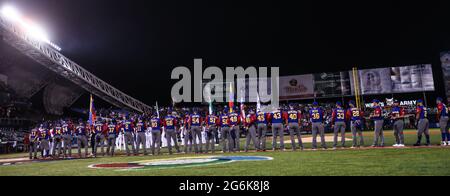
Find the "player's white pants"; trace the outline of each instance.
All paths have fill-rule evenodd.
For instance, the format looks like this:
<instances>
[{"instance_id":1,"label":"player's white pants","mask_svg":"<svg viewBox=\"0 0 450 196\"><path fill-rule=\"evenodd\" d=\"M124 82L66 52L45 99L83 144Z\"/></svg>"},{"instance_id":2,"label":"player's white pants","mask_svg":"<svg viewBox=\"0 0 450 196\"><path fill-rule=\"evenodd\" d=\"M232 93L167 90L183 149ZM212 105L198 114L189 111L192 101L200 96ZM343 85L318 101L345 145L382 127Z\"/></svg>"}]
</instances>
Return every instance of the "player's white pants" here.
<instances>
[{"instance_id":1,"label":"player's white pants","mask_svg":"<svg viewBox=\"0 0 450 196\"><path fill-rule=\"evenodd\" d=\"M151 128L149 128L146 132L145 134L146 138L146 148L149 149L151 148L151 143L152 139Z\"/></svg>"},{"instance_id":2,"label":"player's white pants","mask_svg":"<svg viewBox=\"0 0 450 196\"><path fill-rule=\"evenodd\" d=\"M53 149L54 151L53 147L54 148L53 142L54 143L52 139L52 142L49 142L49 147L50 151L49 149L49 155L53 155Z\"/></svg>"},{"instance_id":3,"label":"player's white pants","mask_svg":"<svg viewBox=\"0 0 450 196\"><path fill-rule=\"evenodd\" d=\"M167 147L168 145L168 143L166 138L166 134L165 131L163 135L162 133L162 139L161 137L162 141L162 147ZM172 140L171 144L172 144L173 147L174 145L174 143L178 141L174 141L173 139L170 140Z\"/></svg>"},{"instance_id":4,"label":"player's white pants","mask_svg":"<svg viewBox=\"0 0 450 196\"><path fill-rule=\"evenodd\" d=\"M125 143L124 138L125 140L124 135L123 133L120 133L116 139L116 149L121 150L121 151L125 150L125 145L124 145Z\"/></svg>"}]
</instances>

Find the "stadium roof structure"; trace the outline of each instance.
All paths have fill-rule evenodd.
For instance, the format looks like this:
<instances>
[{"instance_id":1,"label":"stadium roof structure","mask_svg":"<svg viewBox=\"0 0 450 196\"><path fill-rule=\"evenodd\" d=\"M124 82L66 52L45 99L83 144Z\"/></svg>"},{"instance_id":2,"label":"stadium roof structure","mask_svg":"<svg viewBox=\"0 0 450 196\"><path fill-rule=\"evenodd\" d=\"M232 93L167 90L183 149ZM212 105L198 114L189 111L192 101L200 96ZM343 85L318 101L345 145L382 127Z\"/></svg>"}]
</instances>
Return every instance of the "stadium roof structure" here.
<instances>
[{"instance_id":1,"label":"stadium roof structure","mask_svg":"<svg viewBox=\"0 0 450 196\"><path fill-rule=\"evenodd\" d=\"M30 34L29 29L23 27L20 21L17 21L17 16L13 10L7 9L0 13L0 35L2 35L4 41L24 54L43 66L89 92L101 98L114 106L121 108L126 108L138 112L148 112L151 108L151 107L117 89L110 85L60 53L61 48L49 41L42 32L37 35ZM73 96L73 99L77 99L80 96ZM72 103L77 100L72 100L71 105Z\"/></svg>"}]
</instances>

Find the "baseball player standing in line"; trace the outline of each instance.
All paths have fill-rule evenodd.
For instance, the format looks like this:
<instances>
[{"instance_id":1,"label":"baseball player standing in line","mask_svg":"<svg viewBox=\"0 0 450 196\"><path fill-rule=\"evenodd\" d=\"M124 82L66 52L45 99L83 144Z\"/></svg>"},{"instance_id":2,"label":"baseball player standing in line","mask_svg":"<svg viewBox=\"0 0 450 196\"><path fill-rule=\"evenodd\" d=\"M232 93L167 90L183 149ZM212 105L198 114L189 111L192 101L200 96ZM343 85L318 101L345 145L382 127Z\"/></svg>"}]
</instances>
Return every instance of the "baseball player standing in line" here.
<instances>
[{"instance_id":1,"label":"baseball player standing in line","mask_svg":"<svg viewBox=\"0 0 450 196\"><path fill-rule=\"evenodd\" d=\"M73 132L73 128L72 124L68 124L68 123L63 121L62 126L63 137L64 145L63 151L64 155L64 158L66 158L68 152L68 157L72 157L72 146L73 136L72 138Z\"/></svg>"},{"instance_id":2,"label":"baseball player standing in line","mask_svg":"<svg viewBox=\"0 0 450 196\"><path fill-rule=\"evenodd\" d=\"M158 155L162 154L160 153L161 143L161 119L157 117L158 116L154 114L152 117L151 122L151 126L152 142L151 147L152 155ZM157 153L155 154L155 150L156 148Z\"/></svg>"},{"instance_id":3,"label":"baseball player standing in line","mask_svg":"<svg viewBox=\"0 0 450 196\"><path fill-rule=\"evenodd\" d=\"M62 128L60 124L61 123L57 123L55 127L54 126L53 141L53 158L59 158L62 153Z\"/></svg>"},{"instance_id":4,"label":"baseball player standing in line","mask_svg":"<svg viewBox=\"0 0 450 196\"><path fill-rule=\"evenodd\" d=\"M272 143L272 148L274 151L277 150L277 137L280 137L280 149L281 151L285 151L284 141L284 137L283 114L280 108L276 108L276 110L272 112L270 118L271 118L272 130L272 138L273 136Z\"/></svg>"},{"instance_id":5,"label":"baseball player standing in line","mask_svg":"<svg viewBox=\"0 0 450 196\"><path fill-rule=\"evenodd\" d=\"M260 147L258 151L266 151L266 135L268 127L268 122L267 117L268 119L267 113L266 113L262 111L258 111L257 114L257 134L258 146Z\"/></svg>"},{"instance_id":6,"label":"baseball player standing in line","mask_svg":"<svg viewBox=\"0 0 450 196\"><path fill-rule=\"evenodd\" d=\"M164 120L165 130L165 134L167 142L169 153L169 154L173 154L172 149L172 140L173 140L175 148L176 148L178 154L179 153L180 153L179 147L177 142L177 138L176 131L177 121L176 117L172 115L170 110L169 110L167 115Z\"/></svg>"},{"instance_id":7,"label":"baseball player standing in line","mask_svg":"<svg viewBox=\"0 0 450 196\"><path fill-rule=\"evenodd\" d=\"M291 143L293 151L296 151L297 149L296 143L295 140L295 135L297 135L298 143L301 150L305 149L304 148L301 136L301 130L300 126L302 117L302 115L301 111L295 109L293 105L292 104L289 106L289 110L287 113L286 121L286 125L288 125L289 132L291 140Z\"/></svg>"},{"instance_id":8,"label":"baseball player standing in line","mask_svg":"<svg viewBox=\"0 0 450 196\"><path fill-rule=\"evenodd\" d=\"M396 140L396 143L392 146L397 147L404 147L404 132L403 134L404 128L404 121L405 113L404 108L403 108L399 106L399 102L398 100L394 100L394 104L392 108L391 115L390 115L393 122L394 135Z\"/></svg>"},{"instance_id":9,"label":"baseball player standing in line","mask_svg":"<svg viewBox=\"0 0 450 196\"><path fill-rule=\"evenodd\" d=\"M179 121L180 126L180 130L182 130L184 134L184 153L187 154L192 152L193 140L193 134L191 129L189 125L190 125L190 123L191 119L189 114L186 114L184 118L182 117L180 117L180 123Z\"/></svg>"},{"instance_id":10,"label":"baseball player standing in line","mask_svg":"<svg viewBox=\"0 0 450 196\"><path fill-rule=\"evenodd\" d=\"M220 117L221 133L222 149L223 153L226 153L228 149L228 152L232 152L233 145L232 142L230 126L229 116L227 115L228 109L225 107Z\"/></svg>"},{"instance_id":11,"label":"baseball player standing in line","mask_svg":"<svg viewBox=\"0 0 450 196\"><path fill-rule=\"evenodd\" d=\"M418 100L417 103L416 115L416 119L418 131L418 138L416 144L413 145L416 146L421 146L421 142L423 134L425 134L426 138L426 146L430 146L431 145L430 141L429 126L429 121L427 118L427 109L423 104L423 100Z\"/></svg>"},{"instance_id":12,"label":"baseball player standing in line","mask_svg":"<svg viewBox=\"0 0 450 196\"><path fill-rule=\"evenodd\" d=\"M217 126L219 121L217 117L213 114L209 114L206 121L206 153L210 152L209 151L209 147L211 147L211 151L214 155L215 151L215 140L214 142L217 132Z\"/></svg>"},{"instance_id":13,"label":"baseball player standing in line","mask_svg":"<svg viewBox=\"0 0 450 196\"><path fill-rule=\"evenodd\" d=\"M29 158L30 160L34 159L32 158L37 159L37 151L39 135L38 127L36 127L32 129L30 134L29 137L30 144L29 145Z\"/></svg>"},{"instance_id":14,"label":"baseball player standing in line","mask_svg":"<svg viewBox=\"0 0 450 196\"><path fill-rule=\"evenodd\" d=\"M234 145L233 152L240 152L240 136L241 132L240 128L241 118L239 114L237 113L235 109L232 109L232 111L229 115L229 120L231 128L230 127L230 132L234 133L234 137L235 138L231 137L233 142L232 145Z\"/></svg>"},{"instance_id":15,"label":"baseball player standing in line","mask_svg":"<svg viewBox=\"0 0 450 196\"><path fill-rule=\"evenodd\" d=\"M107 136L107 147L106 154L112 157L114 156L115 150L115 146L116 136L118 132L118 127L115 125L114 120L109 120L109 121L107 124L108 129Z\"/></svg>"},{"instance_id":16,"label":"baseball player standing in line","mask_svg":"<svg viewBox=\"0 0 450 196\"><path fill-rule=\"evenodd\" d=\"M136 132L135 134L137 135L136 144L136 151L138 155L140 151L140 148L141 144L142 144L144 156L148 155L147 154L146 143L146 134L145 136L146 129L145 125L141 118L138 121L137 125L136 123Z\"/></svg>"},{"instance_id":17,"label":"baseball player standing in line","mask_svg":"<svg viewBox=\"0 0 450 196\"><path fill-rule=\"evenodd\" d=\"M449 110L447 106L443 103L443 99L439 97L436 99L438 111L437 116L439 123L441 131L442 142L441 143L442 146L449 146L450 144L450 135L448 126L449 116Z\"/></svg>"},{"instance_id":18,"label":"baseball player standing in line","mask_svg":"<svg viewBox=\"0 0 450 196\"><path fill-rule=\"evenodd\" d=\"M345 114L346 113L344 108L343 107L341 102L337 102L336 104L336 108L332 110L332 118L331 122L332 128L334 125L334 139L333 148L334 150L337 148L338 138L339 132L341 135L341 147L344 148L345 146L345 133L346 129Z\"/></svg>"},{"instance_id":19,"label":"baseball player standing in line","mask_svg":"<svg viewBox=\"0 0 450 196\"><path fill-rule=\"evenodd\" d=\"M362 118L364 115L363 111L356 107L355 106L355 102L351 100L349 103L350 108L347 111L347 116L350 120L350 124L351 128L352 136L353 143L351 148L355 148L357 147L364 146L364 140L362 132L362 127L363 123L362 122ZM359 136L359 145L358 142L357 133Z\"/></svg>"},{"instance_id":20,"label":"baseball player standing in line","mask_svg":"<svg viewBox=\"0 0 450 196\"><path fill-rule=\"evenodd\" d=\"M38 140L39 138L40 143L41 157L44 159L50 156L50 148L49 143L50 137L50 133L48 129L49 128L47 128L41 124L40 128L39 129L39 135L40 133Z\"/></svg>"},{"instance_id":21,"label":"baseball player standing in line","mask_svg":"<svg viewBox=\"0 0 450 196\"><path fill-rule=\"evenodd\" d=\"M327 149L325 138L323 121L324 117L324 115L323 111L319 106L317 102L314 102L313 105L312 109L309 110L310 120L312 124L312 135L313 139L312 148L313 150L317 150L317 135L319 134L321 138L321 145L323 150Z\"/></svg>"},{"instance_id":22,"label":"baseball player standing in line","mask_svg":"<svg viewBox=\"0 0 450 196\"><path fill-rule=\"evenodd\" d=\"M94 147L92 153L94 157L97 157L97 151L99 145L101 148L101 152L103 157L104 155L104 144L105 136L103 135L103 131L104 125L103 127L102 119L99 118L95 125L95 133L94 131L95 136L95 140Z\"/></svg>"},{"instance_id":23,"label":"baseball player standing in line","mask_svg":"<svg viewBox=\"0 0 450 196\"><path fill-rule=\"evenodd\" d=\"M246 138L245 149L244 147L245 152L248 152L249 146L252 140L256 150L260 149L259 148L259 145L257 141L258 141L256 137L256 116L255 112L251 109L249 110L249 114L247 114L245 118L244 126L246 130Z\"/></svg>"},{"instance_id":24,"label":"baseball player standing in line","mask_svg":"<svg viewBox=\"0 0 450 196\"><path fill-rule=\"evenodd\" d=\"M86 125L83 124L82 120L79 120L79 123L77 127L76 128L75 134L77 138L77 142L78 152L79 157L82 158L81 153L81 149L82 145L84 146L85 150L85 155L84 157L86 158L88 154L88 143L87 134Z\"/></svg>"},{"instance_id":25,"label":"baseball player standing in line","mask_svg":"<svg viewBox=\"0 0 450 196\"><path fill-rule=\"evenodd\" d=\"M372 145L372 147L384 147L384 139L383 126L384 120L381 106L379 104L379 100L374 99L373 102L373 107L374 111L370 116L370 117L374 122L374 141ZM378 141L380 141L380 144L378 144Z\"/></svg>"},{"instance_id":26,"label":"baseball player standing in line","mask_svg":"<svg viewBox=\"0 0 450 196\"><path fill-rule=\"evenodd\" d=\"M125 141L124 143L126 150L127 156L129 156L131 155L129 147L129 145L131 145L133 154L136 154L136 151L134 143L134 139L133 135L134 127L133 123L125 117L124 118L123 123L124 137Z\"/></svg>"},{"instance_id":27,"label":"baseball player standing in line","mask_svg":"<svg viewBox=\"0 0 450 196\"><path fill-rule=\"evenodd\" d=\"M194 109L193 114L190 115L189 125L193 138L194 147L196 155L197 154L202 153L202 130L201 126L203 122L202 123L202 118L199 113L198 115L197 109ZM197 140L198 138L198 142Z\"/></svg>"}]
</instances>

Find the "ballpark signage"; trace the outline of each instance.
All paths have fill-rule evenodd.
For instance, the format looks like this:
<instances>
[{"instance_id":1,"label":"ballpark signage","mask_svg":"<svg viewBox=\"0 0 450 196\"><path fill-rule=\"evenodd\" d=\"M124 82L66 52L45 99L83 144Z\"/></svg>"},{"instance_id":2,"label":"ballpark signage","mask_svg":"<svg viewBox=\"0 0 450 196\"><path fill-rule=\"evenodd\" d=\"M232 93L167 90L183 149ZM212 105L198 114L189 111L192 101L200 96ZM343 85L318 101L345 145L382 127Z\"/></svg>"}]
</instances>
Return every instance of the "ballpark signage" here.
<instances>
[{"instance_id":1,"label":"ballpark signage","mask_svg":"<svg viewBox=\"0 0 450 196\"><path fill-rule=\"evenodd\" d=\"M442 64L443 76L445 83L445 91L449 102L450 100L450 52L445 52L441 54L441 60Z\"/></svg>"},{"instance_id":2,"label":"ballpark signage","mask_svg":"<svg viewBox=\"0 0 450 196\"><path fill-rule=\"evenodd\" d=\"M186 167L195 167L212 165L229 163L241 161L263 161L274 160L270 157L258 156L206 156L204 157L185 157L179 158L163 159L147 160L128 163L116 163L98 164L90 165L89 168L98 169L114 169L120 171L138 170L159 169L181 168Z\"/></svg>"},{"instance_id":3,"label":"ballpark signage","mask_svg":"<svg viewBox=\"0 0 450 196\"><path fill-rule=\"evenodd\" d=\"M315 94L316 97L338 97L346 95L351 95L350 80L350 76L349 72L337 72L333 73L326 73L314 74L314 78Z\"/></svg>"},{"instance_id":4,"label":"ballpark signage","mask_svg":"<svg viewBox=\"0 0 450 196\"><path fill-rule=\"evenodd\" d=\"M307 75L299 75L280 77L279 81L280 89L279 87L280 93L280 100L304 99L306 99L314 97L314 77L311 73Z\"/></svg>"}]
</instances>

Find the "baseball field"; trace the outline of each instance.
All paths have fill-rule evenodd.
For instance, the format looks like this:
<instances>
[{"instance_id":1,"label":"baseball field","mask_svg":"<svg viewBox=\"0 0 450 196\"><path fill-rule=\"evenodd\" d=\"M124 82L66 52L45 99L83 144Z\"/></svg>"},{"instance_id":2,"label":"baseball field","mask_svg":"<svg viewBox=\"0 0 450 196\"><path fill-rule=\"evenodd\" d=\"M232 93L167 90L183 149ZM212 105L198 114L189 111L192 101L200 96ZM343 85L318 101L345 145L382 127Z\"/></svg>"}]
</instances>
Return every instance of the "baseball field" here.
<instances>
[{"instance_id":1,"label":"baseball field","mask_svg":"<svg viewBox=\"0 0 450 196\"><path fill-rule=\"evenodd\" d=\"M298 151L294 152L290 150L290 144L286 144L288 149L284 152L277 151L222 154L223 153L196 155L190 155L180 154L174 155L126 157L121 155L112 157L50 161L40 161L32 162L26 161L27 154L18 154L0 155L0 163L4 163L0 168L0 176L7 176L27 175L36 176L64 176L68 175L73 176L314 176L344 175L357 176L396 176L401 175L424 176L450 176L450 147L439 147L440 137L440 132L433 128L431 140L434 146L430 147L411 147L417 138L414 130L405 131L406 148L399 149L391 147L395 139L391 131L385 132L386 148L373 148L367 147L359 149L350 149L351 141L347 141L345 149L310 151L311 144L306 142L304 151ZM157 161L171 163L175 160L183 160L188 157L195 160L208 160L212 157L228 157L245 156L266 157L271 159L260 161L238 161L210 162L213 164L203 164L199 161L181 166L160 166ZM373 132L364 132L366 145L371 145L373 137ZM146 167L132 168L139 163L156 163L157 167ZM112 167L95 168L95 164L104 164ZM310 136L306 135L302 137L307 141ZM331 148L332 142L327 140L327 144ZM346 135L350 139L350 132ZM121 168L125 166L130 168Z\"/></svg>"}]
</instances>

